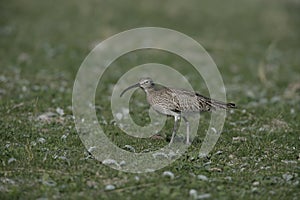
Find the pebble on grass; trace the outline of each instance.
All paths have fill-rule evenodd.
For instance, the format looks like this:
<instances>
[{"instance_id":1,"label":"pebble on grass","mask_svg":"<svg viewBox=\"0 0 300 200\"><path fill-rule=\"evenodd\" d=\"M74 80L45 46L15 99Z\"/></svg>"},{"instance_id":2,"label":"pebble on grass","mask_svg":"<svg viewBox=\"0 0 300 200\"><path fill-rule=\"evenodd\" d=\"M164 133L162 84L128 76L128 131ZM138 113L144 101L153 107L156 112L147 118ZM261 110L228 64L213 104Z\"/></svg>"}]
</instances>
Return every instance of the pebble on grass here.
<instances>
[{"instance_id":1,"label":"pebble on grass","mask_svg":"<svg viewBox=\"0 0 300 200\"><path fill-rule=\"evenodd\" d=\"M90 147L88 148L88 152L92 153L97 147L95 146Z\"/></svg>"},{"instance_id":2,"label":"pebble on grass","mask_svg":"<svg viewBox=\"0 0 300 200\"><path fill-rule=\"evenodd\" d=\"M56 116L56 114L52 112L48 112L44 113L38 116L37 119L41 121L48 122L49 122L53 119L52 118Z\"/></svg>"},{"instance_id":3,"label":"pebble on grass","mask_svg":"<svg viewBox=\"0 0 300 200\"><path fill-rule=\"evenodd\" d=\"M68 134L68 133L61 136L61 140L66 140L66 139L68 135Z\"/></svg>"},{"instance_id":4,"label":"pebble on grass","mask_svg":"<svg viewBox=\"0 0 300 200\"><path fill-rule=\"evenodd\" d=\"M290 173L286 173L282 175L282 177L284 180L288 182L289 181L293 179L293 175L289 174Z\"/></svg>"},{"instance_id":5,"label":"pebble on grass","mask_svg":"<svg viewBox=\"0 0 300 200\"><path fill-rule=\"evenodd\" d=\"M126 163L123 159L120 163L120 166L122 166L126 165Z\"/></svg>"},{"instance_id":6,"label":"pebble on grass","mask_svg":"<svg viewBox=\"0 0 300 200\"><path fill-rule=\"evenodd\" d=\"M192 198L196 200L201 199L206 199L211 198L211 194L207 193L199 195L198 194L196 190L195 189L191 189L189 192L189 194Z\"/></svg>"},{"instance_id":7,"label":"pebble on grass","mask_svg":"<svg viewBox=\"0 0 300 200\"><path fill-rule=\"evenodd\" d=\"M113 185L110 184L105 186L105 190L109 190L107 191L111 190L114 190L116 187Z\"/></svg>"},{"instance_id":8,"label":"pebble on grass","mask_svg":"<svg viewBox=\"0 0 300 200\"><path fill-rule=\"evenodd\" d=\"M253 186L257 186L261 183L258 181L256 181L252 183Z\"/></svg>"},{"instance_id":9,"label":"pebble on grass","mask_svg":"<svg viewBox=\"0 0 300 200\"><path fill-rule=\"evenodd\" d=\"M162 176L166 177L170 177L170 179L174 179L175 176L174 175L171 171L167 171L163 172Z\"/></svg>"},{"instance_id":10,"label":"pebble on grass","mask_svg":"<svg viewBox=\"0 0 300 200\"><path fill-rule=\"evenodd\" d=\"M280 161L286 164L295 164L299 163L295 160L282 160Z\"/></svg>"},{"instance_id":11,"label":"pebble on grass","mask_svg":"<svg viewBox=\"0 0 300 200\"><path fill-rule=\"evenodd\" d=\"M246 137L242 137L238 136L239 137L234 137L231 139L235 142L243 142L247 141L247 138Z\"/></svg>"},{"instance_id":12,"label":"pebble on grass","mask_svg":"<svg viewBox=\"0 0 300 200\"><path fill-rule=\"evenodd\" d=\"M16 159L12 157L13 158L9 158L8 160L8 164L12 163L13 162L18 161Z\"/></svg>"},{"instance_id":13,"label":"pebble on grass","mask_svg":"<svg viewBox=\"0 0 300 200\"><path fill-rule=\"evenodd\" d=\"M200 180L204 181L208 181L208 178L204 175L199 175L196 177Z\"/></svg>"},{"instance_id":14,"label":"pebble on grass","mask_svg":"<svg viewBox=\"0 0 300 200\"><path fill-rule=\"evenodd\" d=\"M42 144L46 142L46 139L41 137L41 139L40 137L37 141Z\"/></svg>"},{"instance_id":15,"label":"pebble on grass","mask_svg":"<svg viewBox=\"0 0 300 200\"><path fill-rule=\"evenodd\" d=\"M140 181L140 177L139 176L135 176L134 178L136 181Z\"/></svg>"},{"instance_id":16,"label":"pebble on grass","mask_svg":"<svg viewBox=\"0 0 300 200\"><path fill-rule=\"evenodd\" d=\"M123 118L123 114L121 113L117 113L116 116L117 119L120 120Z\"/></svg>"},{"instance_id":17,"label":"pebble on grass","mask_svg":"<svg viewBox=\"0 0 300 200\"><path fill-rule=\"evenodd\" d=\"M211 194L207 193L199 195L198 194L197 199L206 199L211 197Z\"/></svg>"},{"instance_id":18,"label":"pebble on grass","mask_svg":"<svg viewBox=\"0 0 300 200\"><path fill-rule=\"evenodd\" d=\"M57 109L56 107L56 112L61 116L63 116L65 114L63 109L62 109L58 107Z\"/></svg>"},{"instance_id":19,"label":"pebble on grass","mask_svg":"<svg viewBox=\"0 0 300 200\"><path fill-rule=\"evenodd\" d=\"M189 194L192 198L197 199L197 195L198 197L197 192L195 189L191 189L189 192Z\"/></svg>"},{"instance_id":20,"label":"pebble on grass","mask_svg":"<svg viewBox=\"0 0 300 200\"><path fill-rule=\"evenodd\" d=\"M161 158L159 159L164 158L168 158L168 155L162 152L156 152L151 155L155 158Z\"/></svg>"},{"instance_id":21,"label":"pebble on grass","mask_svg":"<svg viewBox=\"0 0 300 200\"><path fill-rule=\"evenodd\" d=\"M126 145L123 147L129 150L129 151L134 152L136 151L135 148L130 145Z\"/></svg>"},{"instance_id":22,"label":"pebble on grass","mask_svg":"<svg viewBox=\"0 0 300 200\"><path fill-rule=\"evenodd\" d=\"M103 164L108 165L117 165L115 166L120 167L120 165L116 160L110 159L106 159L102 161Z\"/></svg>"}]
</instances>

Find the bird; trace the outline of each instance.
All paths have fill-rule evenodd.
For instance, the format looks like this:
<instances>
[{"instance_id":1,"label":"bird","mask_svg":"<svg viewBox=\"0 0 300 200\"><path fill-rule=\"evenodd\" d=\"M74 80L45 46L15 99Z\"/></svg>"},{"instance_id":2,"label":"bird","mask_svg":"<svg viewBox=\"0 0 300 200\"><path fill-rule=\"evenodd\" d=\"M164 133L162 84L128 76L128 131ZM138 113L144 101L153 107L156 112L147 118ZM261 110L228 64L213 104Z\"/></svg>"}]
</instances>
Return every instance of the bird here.
<instances>
[{"instance_id":1,"label":"bird","mask_svg":"<svg viewBox=\"0 0 300 200\"><path fill-rule=\"evenodd\" d=\"M141 88L146 94L147 101L154 110L161 114L174 117L174 125L169 145L173 143L177 130L178 126L178 122L181 118L185 121L186 125L186 144L190 144L190 127L189 122L185 115L186 113L201 112L205 112L220 109L226 109L236 108L236 105L233 103L227 103L209 98L202 95L196 92L183 89L177 89L164 86L158 87L157 86L150 77L146 77L140 79L138 83L135 84L128 87L121 92L120 97L124 96L124 93L131 89L136 88Z\"/></svg>"}]
</instances>

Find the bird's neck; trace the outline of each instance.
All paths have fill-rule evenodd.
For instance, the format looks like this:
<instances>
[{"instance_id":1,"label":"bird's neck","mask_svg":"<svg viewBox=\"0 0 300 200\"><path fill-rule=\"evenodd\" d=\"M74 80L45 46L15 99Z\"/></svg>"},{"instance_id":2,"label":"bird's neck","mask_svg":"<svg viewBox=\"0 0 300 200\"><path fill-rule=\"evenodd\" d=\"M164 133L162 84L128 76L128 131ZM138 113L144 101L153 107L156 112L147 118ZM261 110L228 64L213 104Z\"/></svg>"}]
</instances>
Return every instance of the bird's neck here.
<instances>
[{"instance_id":1,"label":"bird's neck","mask_svg":"<svg viewBox=\"0 0 300 200\"><path fill-rule=\"evenodd\" d=\"M154 86L152 87L144 88L144 90L147 95L154 92L155 91L155 87Z\"/></svg>"}]
</instances>

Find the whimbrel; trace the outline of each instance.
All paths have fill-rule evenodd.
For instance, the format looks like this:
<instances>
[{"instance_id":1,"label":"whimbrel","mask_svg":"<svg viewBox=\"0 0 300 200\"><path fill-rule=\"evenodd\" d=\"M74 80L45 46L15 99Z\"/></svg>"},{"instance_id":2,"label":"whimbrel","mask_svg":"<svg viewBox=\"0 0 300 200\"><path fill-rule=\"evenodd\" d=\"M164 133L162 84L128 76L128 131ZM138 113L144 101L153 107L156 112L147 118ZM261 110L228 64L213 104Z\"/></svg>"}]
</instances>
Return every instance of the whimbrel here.
<instances>
[{"instance_id":1,"label":"whimbrel","mask_svg":"<svg viewBox=\"0 0 300 200\"><path fill-rule=\"evenodd\" d=\"M120 98L127 91L134 88L139 87L143 89L146 94L147 100L153 109L160 113L164 115L174 116L174 125L170 142L172 145L177 130L178 122L182 117L186 124L186 143L189 144L189 133L190 129L189 122L184 115L184 113L209 111L219 109L227 109L236 107L234 103L226 103L206 97L195 92L181 89L175 89L166 87L158 88L155 85L155 84L151 78L141 78L139 82L125 89L120 95Z\"/></svg>"}]
</instances>

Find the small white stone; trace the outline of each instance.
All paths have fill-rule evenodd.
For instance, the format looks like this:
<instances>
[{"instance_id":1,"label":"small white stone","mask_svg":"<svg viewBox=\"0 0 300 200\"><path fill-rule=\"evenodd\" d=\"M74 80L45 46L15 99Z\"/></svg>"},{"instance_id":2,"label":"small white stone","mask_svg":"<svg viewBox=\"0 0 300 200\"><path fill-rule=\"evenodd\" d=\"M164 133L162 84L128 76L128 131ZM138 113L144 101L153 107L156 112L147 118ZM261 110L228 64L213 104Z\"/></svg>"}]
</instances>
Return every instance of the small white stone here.
<instances>
[{"instance_id":1,"label":"small white stone","mask_svg":"<svg viewBox=\"0 0 300 200\"><path fill-rule=\"evenodd\" d=\"M196 177L200 180L204 181L208 181L208 178L204 175L199 175Z\"/></svg>"},{"instance_id":2,"label":"small white stone","mask_svg":"<svg viewBox=\"0 0 300 200\"><path fill-rule=\"evenodd\" d=\"M64 114L64 110L58 107L57 109L56 107L56 112L61 116L65 115Z\"/></svg>"},{"instance_id":3,"label":"small white stone","mask_svg":"<svg viewBox=\"0 0 300 200\"><path fill-rule=\"evenodd\" d=\"M1 178L2 180L1 179L2 183L6 183L7 185L7 183L13 185L15 184L15 181L11 179L7 178Z\"/></svg>"},{"instance_id":4,"label":"small white stone","mask_svg":"<svg viewBox=\"0 0 300 200\"><path fill-rule=\"evenodd\" d=\"M207 193L206 194L202 194L197 196L197 199L206 199L211 197L211 194Z\"/></svg>"},{"instance_id":5,"label":"small white stone","mask_svg":"<svg viewBox=\"0 0 300 200\"><path fill-rule=\"evenodd\" d=\"M155 158L168 158L168 155L162 152L155 152L157 153L153 153L152 156Z\"/></svg>"},{"instance_id":6,"label":"small white stone","mask_svg":"<svg viewBox=\"0 0 300 200\"><path fill-rule=\"evenodd\" d=\"M278 96L275 96L271 98L270 101L272 103L280 102L281 100L282 99Z\"/></svg>"},{"instance_id":7,"label":"small white stone","mask_svg":"<svg viewBox=\"0 0 300 200\"><path fill-rule=\"evenodd\" d=\"M189 195L195 199L197 199L197 195L198 197L197 192L195 189L192 189L189 191Z\"/></svg>"},{"instance_id":8,"label":"small white stone","mask_svg":"<svg viewBox=\"0 0 300 200\"><path fill-rule=\"evenodd\" d=\"M154 172L155 170L150 168L148 168L144 170L146 171L144 172Z\"/></svg>"},{"instance_id":9,"label":"small white stone","mask_svg":"<svg viewBox=\"0 0 300 200\"><path fill-rule=\"evenodd\" d=\"M293 108L291 108L290 111L291 114L295 114L295 109Z\"/></svg>"},{"instance_id":10,"label":"small white stone","mask_svg":"<svg viewBox=\"0 0 300 200\"><path fill-rule=\"evenodd\" d=\"M110 184L105 186L105 190L114 190L116 187L113 185Z\"/></svg>"},{"instance_id":11,"label":"small white stone","mask_svg":"<svg viewBox=\"0 0 300 200\"><path fill-rule=\"evenodd\" d=\"M250 90L246 90L246 95L251 98L255 98L256 94L255 96L254 92Z\"/></svg>"},{"instance_id":12,"label":"small white stone","mask_svg":"<svg viewBox=\"0 0 300 200\"><path fill-rule=\"evenodd\" d=\"M268 99L264 98L261 98L259 101L260 104L267 104L268 103Z\"/></svg>"},{"instance_id":13,"label":"small white stone","mask_svg":"<svg viewBox=\"0 0 300 200\"><path fill-rule=\"evenodd\" d=\"M174 174L173 173L169 171L165 171L165 173L164 171L162 175L165 176L167 176L171 178L169 179L174 179Z\"/></svg>"},{"instance_id":14,"label":"small white stone","mask_svg":"<svg viewBox=\"0 0 300 200\"><path fill-rule=\"evenodd\" d=\"M120 163L120 166L122 166L126 165L126 163L123 159Z\"/></svg>"},{"instance_id":15,"label":"small white stone","mask_svg":"<svg viewBox=\"0 0 300 200\"><path fill-rule=\"evenodd\" d=\"M116 116L117 119L120 120L123 118L123 114L121 113L117 113Z\"/></svg>"},{"instance_id":16,"label":"small white stone","mask_svg":"<svg viewBox=\"0 0 300 200\"><path fill-rule=\"evenodd\" d=\"M217 155L219 155L223 153L223 151L218 151L214 154Z\"/></svg>"},{"instance_id":17,"label":"small white stone","mask_svg":"<svg viewBox=\"0 0 300 200\"><path fill-rule=\"evenodd\" d=\"M31 146L36 146L38 144L34 141L30 142Z\"/></svg>"},{"instance_id":18,"label":"small white stone","mask_svg":"<svg viewBox=\"0 0 300 200\"><path fill-rule=\"evenodd\" d=\"M6 82L7 80L7 78L5 76L1 75L0 78L0 82Z\"/></svg>"},{"instance_id":19,"label":"small white stone","mask_svg":"<svg viewBox=\"0 0 300 200\"><path fill-rule=\"evenodd\" d=\"M25 92L27 91L27 87L26 86L22 86L22 91Z\"/></svg>"},{"instance_id":20,"label":"small white stone","mask_svg":"<svg viewBox=\"0 0 300 200\"><path fill-rule=\"evenodd\" d=\"M89 108L90 108L94 109L95 107L93 103L89 102L88 104Z\"/></svg>"},{"instance_id":21,"label":"small white stone","mask_svg":"<svg viewBox=\"0 0 300 200\"><path fill-rule=\"evenodd\" d=\"M61 136L61 139L64 140L67 138L67 135L65 134Z\"/></svg>"},{"instance_id":22,"label":"small white stone","mask_svg":"<svg viewBox=\"0 0 300 200\"><path fill-rule=\"evenodd\" d=\"M272 195L276 194L276 192L271 190L269 193Z\"/></svg>"},{"instance_id":23,"label":"small white stone","mask_svg":"<svg viewBox=\"0 0 300 200\"><path fill-rule=\"evenodd\" d=\"M44 113L38 116L37 119L43 121L49 122L51 119L52 118L55 116L56 116L56 114L52 112L48 112Z\"/></svg>"},{"instance_id":24,"label":"small white stone","mask_svg":"<svg viewBox=\"0 0 300 200\"><path fill-rule=\"evenodd\" d=\"M254 181L252 185L254 186L258 186L260 184L259 181L255 181L255 183Z\"/></svg>"},{"instance_id":25,"label":"small white stone","mask_svg":"<svg viewBox=\"0 0 300 200\"><path fill-rule=\"evenodd\" d=\"M238 136L239 137L233 137L232 140L235 141L243 142L247 141L247 138L246 137L242 137Z\"/></svg>"},{"instance_id":26,"label":"small white stone","mask_svg":"<svg viewBox=\"0 0 300 200\"><path fill-rule=\"evenodd\" d=\"M211 130L216 134L217 132L216 128L212 127L211 126Z\"/></svg>"},{"instance_id":27,"label":"small white stone","mask_svg":"<svg viewBox=\"0 0 300 200\"><path fill-rule=\"evenodd\" d=\"M92 153L97 147L95 146L90 147L88 148L88 152Z\"/></svg>"},{"instance_id":28,"label":"small white stone","mask_svg":"<svg viewBox=\"0 0 300 200\"><path fill-rule=\"evenodd\" d=\"M213 162L209 161L205 163L204 162L203 166L207 166L211 164Z\"/></svg>"},{"instance_id":29,"label":"small white stone","mask_svg":"<svg viewBox=\"0 0 300 200\"><path fill-rule=\"evenodd\" d=\"M297 164L297 161L293 160L282 160L280 161L286 164Z\"/></svg>"},{"instance_id":30,"label":"small white stone","mask_svg":"<svg viewBox=\"0 0 300 200\"><path fill-rule=\"evenodd\" d=\"M102 161L103 164L110 165L112 164L119 165L116 160L110 159L106 159Z\"/></svg>"},{"instance_id":31,"label":"small white stone","mask_svg":"<svg viewBox=\"0 0 300 200\"><path fill-rule=\"evenodd\" d=\"M283 174L282 177L285 181L289 181L293 179L293 176L291 174L285 173L287 174Z\"/></svg>"},{"instance_id":32,"label":"small white stone","mask_svg":"<svg viewBox=\"0 0 300 200\"><path fill-rule=\"evenodd\" d=\"M38 142L43 144L44 143L47 141L43 138L40 138L39 137Z\"/></svg>"},{"instance_id":33,"label":"small white stone","mask_svg":"<svg viewBox=\"0 0 300 200\"><path fill-rule=\"evenodd\" d=\"M62 160L68 160L67 157L63 156L59 156L58 158Z\"/></svg>"},{"instance_id":34,"label":"small white stone","mask_svg":"<svg viewBox=\"0 0 300 200\"><path fill-rule=\"evenodd\" d=\"M16 159L12 157L12 159L11 157L8 161L8 165L9 164L13 162L18 161Z\"/></svg>"},{"instance_id":35,"label":"small white stone","mask_svg":"<svg viewBox=\"0 0 300 200\"><path fill-rule=\"evenodd\" d=\"M130 145L125 145L124 148L125 148L131 151L131 152L135 152L135 148Z\"/></svg>"},{"instance_id":36,"label":"small white stone","mask_svg":"<svg viewBox=\"0 0 300 200\"><path fill-rule=\"evenodd\" d=\"M198 158L206 158L207 156L207 154L203 153L199 153Z\"/></svg>"}]
</instances>

